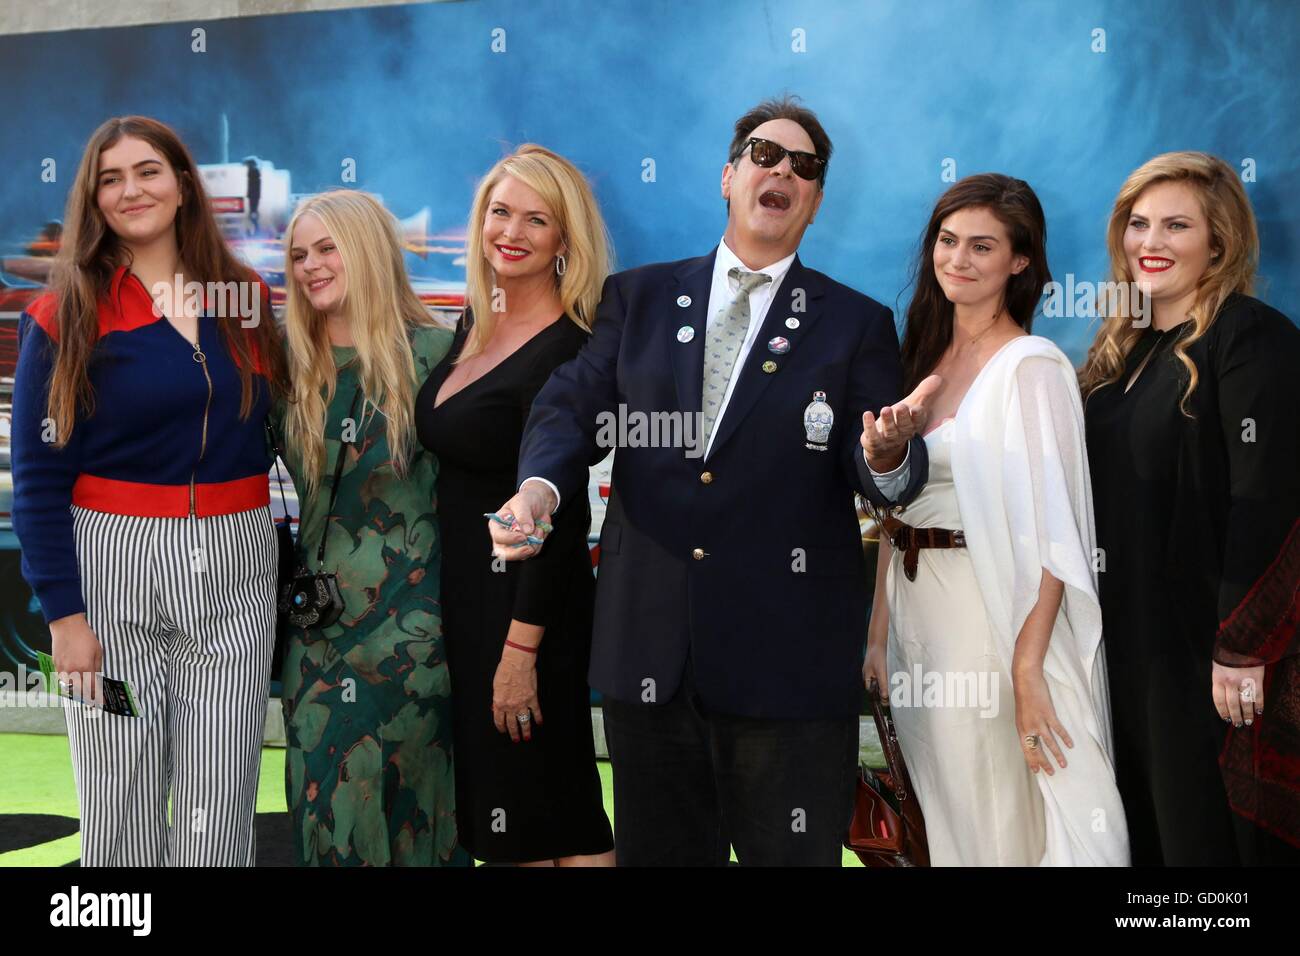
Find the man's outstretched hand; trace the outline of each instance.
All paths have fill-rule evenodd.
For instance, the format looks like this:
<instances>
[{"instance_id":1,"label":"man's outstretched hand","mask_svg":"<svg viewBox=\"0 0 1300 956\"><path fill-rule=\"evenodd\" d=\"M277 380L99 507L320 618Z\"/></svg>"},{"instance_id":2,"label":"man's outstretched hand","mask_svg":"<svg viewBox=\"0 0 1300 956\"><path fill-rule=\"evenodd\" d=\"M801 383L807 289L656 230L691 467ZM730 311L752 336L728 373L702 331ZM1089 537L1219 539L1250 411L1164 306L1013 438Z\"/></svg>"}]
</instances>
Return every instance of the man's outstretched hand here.
<instances>
[{"instance_id":1,"label":"man's outstretched hand","mask_svg":"<svg viewBox=\"0 0 1300 956\"><path fill-rule=\"evenodd\" d=\"M883 407L878 417L869 410L863 414L863 432L861 442L868 465L877 473L886 473L896 468L903 462L907 445L912 437L923 433L928 416L928 403L944 382L939 375L930 375L920 383L912 393L896 405Z\"/></svg>"},{"instance_id":2,"label":"man's outstretched hand","mask_svg":"<svg viewBox=\"0 0 1300 956\"><path fill-rule=\"evenodd\" d=\"M540 552L540 545L529 543L528 537L544 540L556 502L554 493L542 481L530 480L525 482L518 493L504 504L496 513L501 520L488 519L488 526L493 545L493 555L508 560L523 560Z\"/></svg>"}]
</instances>

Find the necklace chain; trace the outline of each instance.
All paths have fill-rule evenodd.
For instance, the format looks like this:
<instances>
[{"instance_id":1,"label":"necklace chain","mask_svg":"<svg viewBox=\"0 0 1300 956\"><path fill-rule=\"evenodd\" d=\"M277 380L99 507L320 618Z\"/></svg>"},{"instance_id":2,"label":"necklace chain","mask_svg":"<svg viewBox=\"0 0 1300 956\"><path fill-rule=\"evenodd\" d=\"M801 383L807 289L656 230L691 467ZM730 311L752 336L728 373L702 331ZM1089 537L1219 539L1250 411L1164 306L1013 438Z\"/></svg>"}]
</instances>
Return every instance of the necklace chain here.
<instances>
[{"instance_id":1,"label":"necklace chain","mask_svg":"<svg viewBox=\"0 0 1300 956\"><path fill-rule=\"evenodd\" d=\"M995 314L987 327L957 347L954 351L961 351L975 345L995 327L998 325L998 320L1002 313L1001 308Z\"/></svg>"}]
</instances>

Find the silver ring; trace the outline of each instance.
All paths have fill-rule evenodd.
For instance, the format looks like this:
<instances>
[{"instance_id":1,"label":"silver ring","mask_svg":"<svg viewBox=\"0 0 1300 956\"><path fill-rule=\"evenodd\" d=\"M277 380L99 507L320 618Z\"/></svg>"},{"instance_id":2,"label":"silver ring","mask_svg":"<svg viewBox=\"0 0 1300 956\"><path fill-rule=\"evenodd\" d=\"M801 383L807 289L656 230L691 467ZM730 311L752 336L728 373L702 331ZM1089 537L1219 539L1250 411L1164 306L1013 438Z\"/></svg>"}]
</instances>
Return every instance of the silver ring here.
<instances>
[{"instance_id":1,"label":"silver ring","mask_svg":"<svg viewBox=\"0 0 1300 956\"><path fill-rule=\"evenodd\" d=\"M62 680L58 682L60 687L66 688L70 690L74 688L74 682L70 680Z\"/></svg>"},{"instance_id":2,"label":"silver ring","mask_svg":"<svg viewBox=\"0 0 1300 956\"><path fill-rule=\"evenodd\" d=\"M1247 686L1242 689L1239 696L1241 701L1248 702L1253 702L1255 699L1255 692L1253 686Z\"/></svg>"},{"instance_id":3,"label":"silver ring","mask_svg":"<svg viewBox=\"0 0 1300 956\"><path fill-rule=\"evenodd\" d=\"M522 713L516 714L516 719L521 725L529 723L531 720L531 716L530 712L526 712Z\"/></svg>"}]
</instances>

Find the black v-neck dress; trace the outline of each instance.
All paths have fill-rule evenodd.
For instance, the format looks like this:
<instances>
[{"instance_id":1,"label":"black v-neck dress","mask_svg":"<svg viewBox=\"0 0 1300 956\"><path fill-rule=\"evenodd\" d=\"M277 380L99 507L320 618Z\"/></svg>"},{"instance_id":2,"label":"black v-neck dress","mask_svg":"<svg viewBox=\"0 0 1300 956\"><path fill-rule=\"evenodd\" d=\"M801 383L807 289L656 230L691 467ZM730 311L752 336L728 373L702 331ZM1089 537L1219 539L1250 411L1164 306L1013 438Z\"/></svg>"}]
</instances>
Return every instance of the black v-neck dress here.
<instances>
[{"instance_id":1,"label":"black v-neck dress","mask_svg":"<svg viewBox=\"0 0 1300 956\"><path fill-rule=\"evenodd\" d=\"M465 345L467 330L459 330L448 354L429 376L418 394L415 417L419 441L440 460L437 491L443 550L441 590L444 633L452 687L457 819L461 844L477 859L495 863L522 862L607 852L613 848L612 828L604 811L591 727L588 671L595 583L587 543L591 512L586 500L563 503L541 553L521 562L494 562L484 513L495 511L515 494L519 448L532 401L555 369L575 356L588 335L570 318L561 316L482 377L454 393L435 409L436 396ZM493 682L511 619L546 627L537 660L539 702L545 722L534 725L531 741L516 743L496 729L491 706Z\"/></svg>"}]
</instances>

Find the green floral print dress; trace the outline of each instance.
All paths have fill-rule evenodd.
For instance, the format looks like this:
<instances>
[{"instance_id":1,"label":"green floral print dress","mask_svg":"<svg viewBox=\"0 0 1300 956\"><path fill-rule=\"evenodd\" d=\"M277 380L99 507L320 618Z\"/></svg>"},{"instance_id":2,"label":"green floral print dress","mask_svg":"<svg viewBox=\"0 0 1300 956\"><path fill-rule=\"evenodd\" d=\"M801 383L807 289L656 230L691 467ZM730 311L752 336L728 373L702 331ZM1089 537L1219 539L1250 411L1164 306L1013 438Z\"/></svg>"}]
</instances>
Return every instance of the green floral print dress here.
<instances>
[{"instance_id":1,"label":"green floral print dress","mask_svg":"<svg viewBox=\"0 0 1300 956\"><path fill-rule=\"evenodd\" d=\"M396 475L386 436L386 419L370 404L354 420L355 442L346 453L332 520L326 521L339 441L359 384L354 348L333 347L338 383L326 415L325 461L314 491L307 495L301 450L284 446L282 407L277 417L285 461L301 498L298 555L313 563L323 533L327 535L324 569L336 573L345 608L337 622L322 630L293 628L287 641L282 700L287 736L286 788L298 865L465 865L470 859L458 846L455 816L450 686L441 627L440 588L441 545L435 508L436 458L418 446L404 478ZM416 361L416 391L451 346L451 332L427 327L411 334Z\"/></svg>"}]
</instances>

